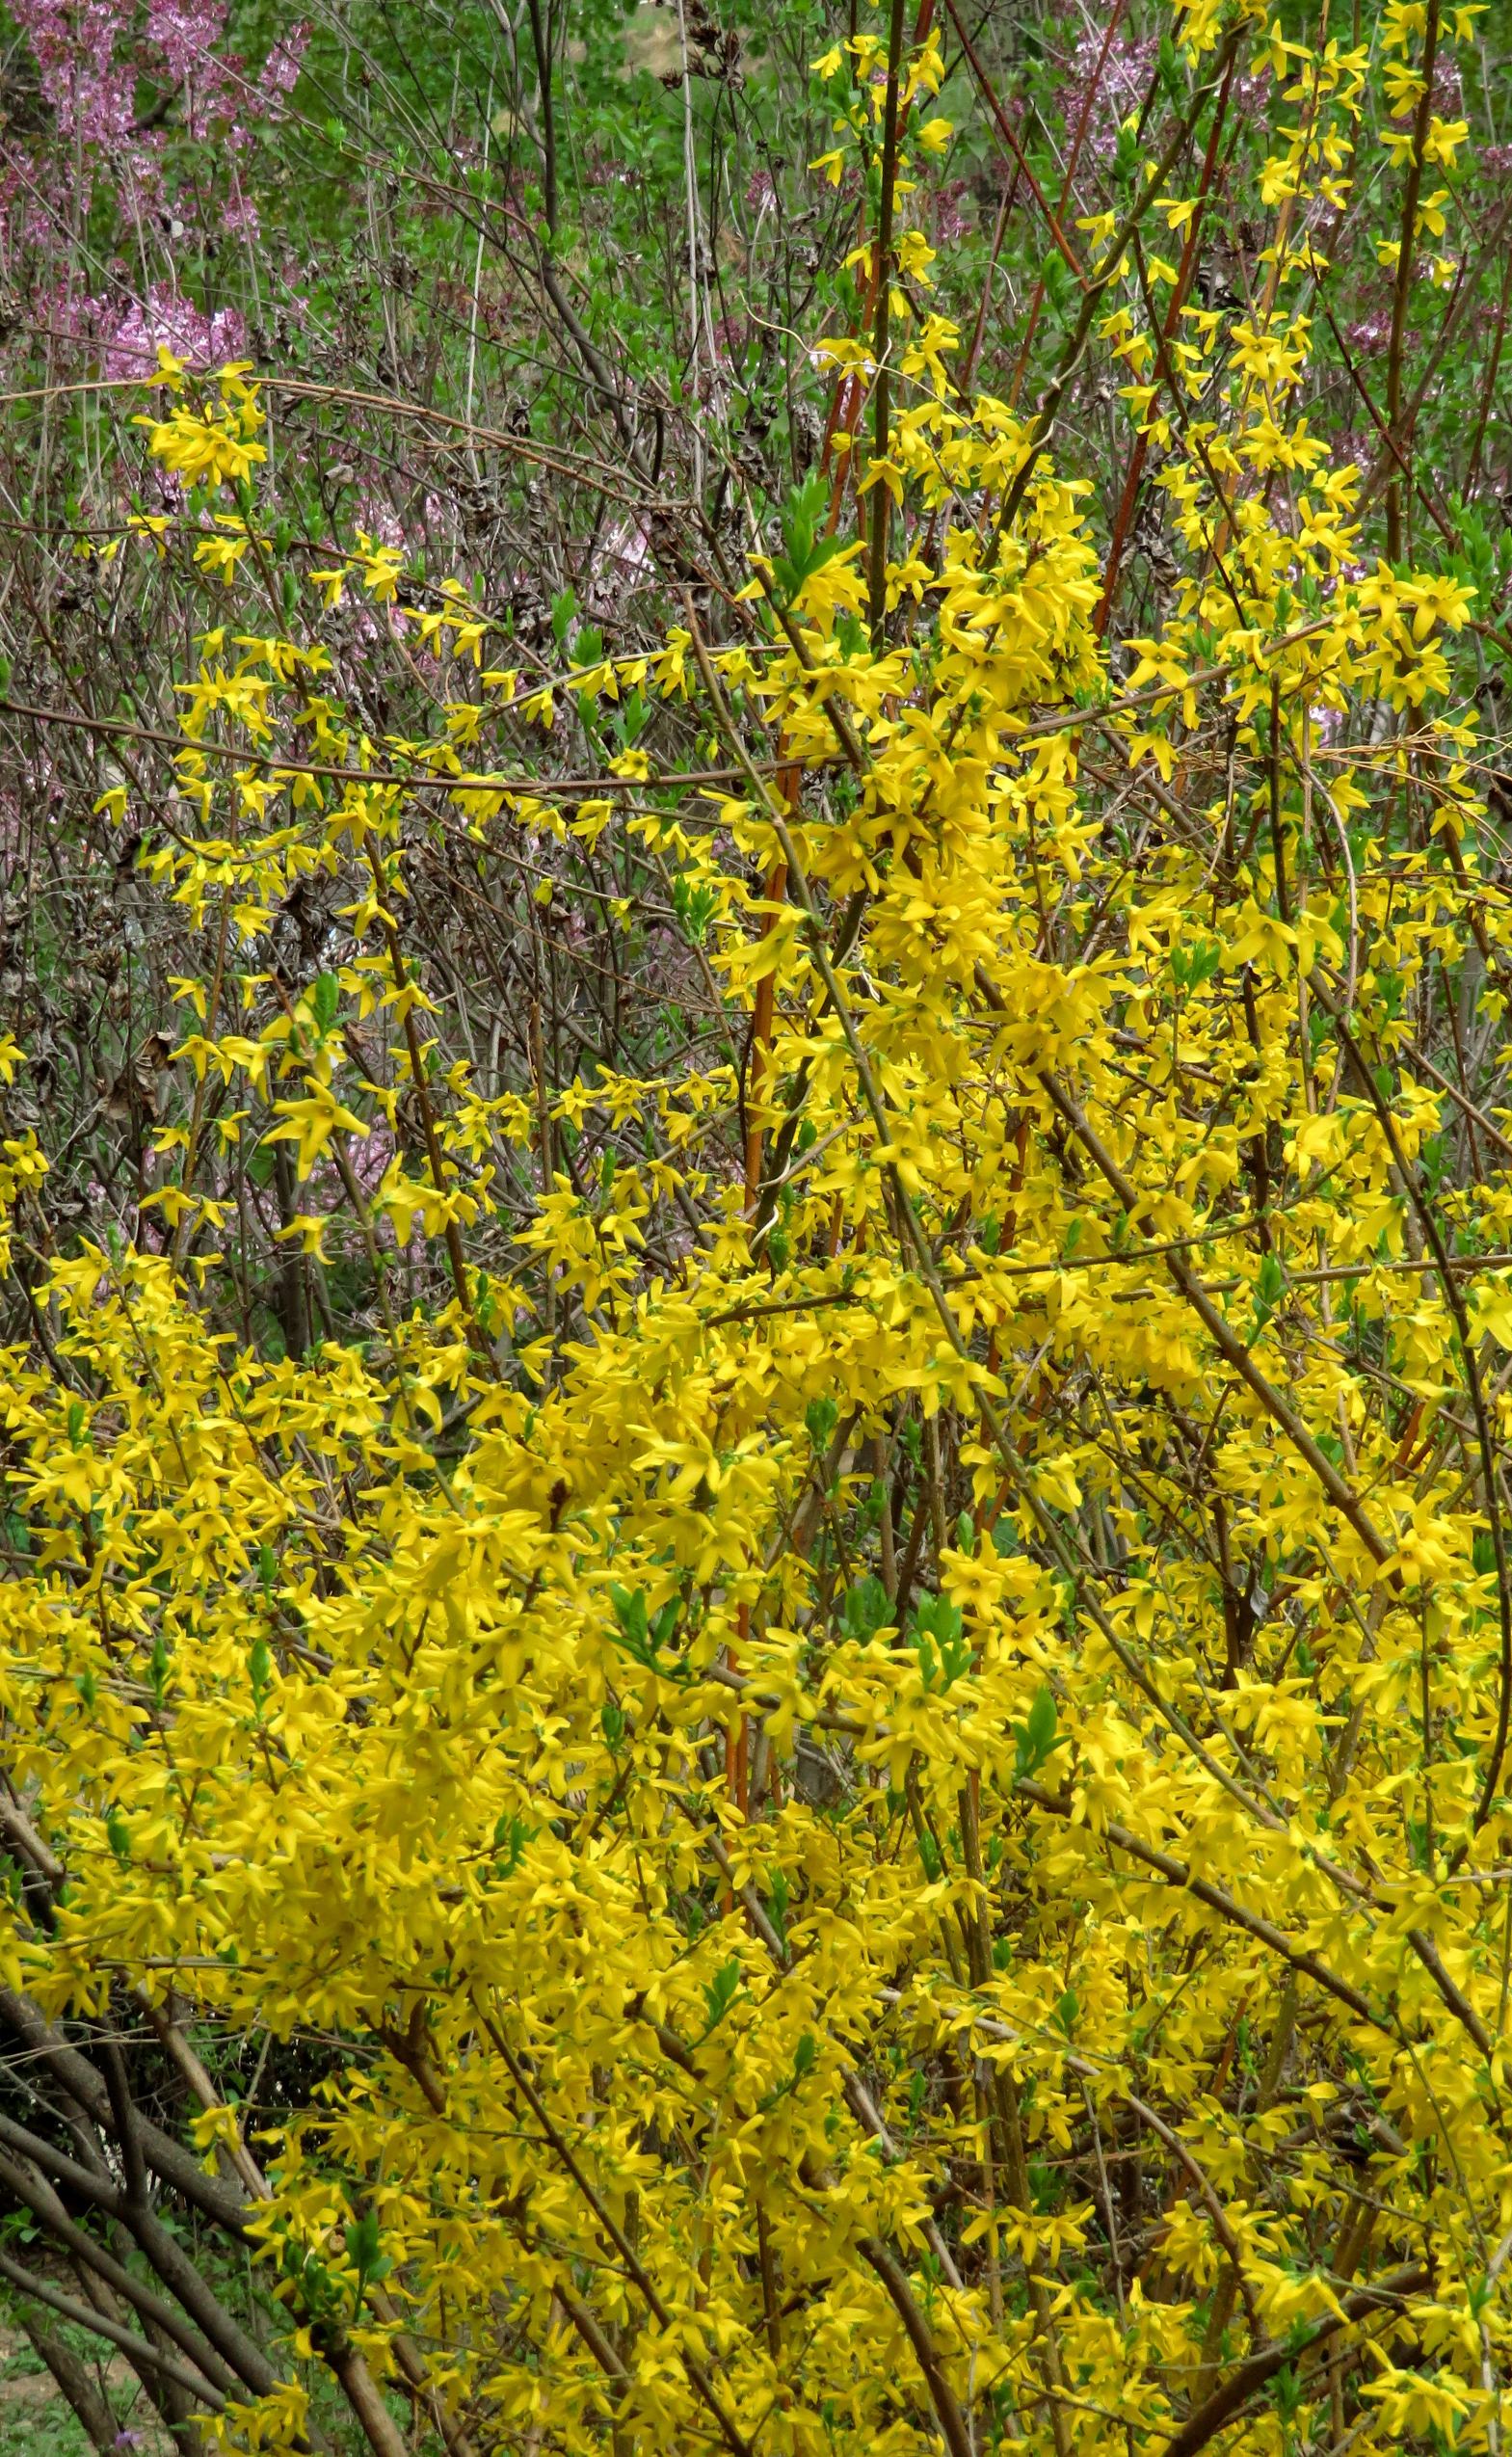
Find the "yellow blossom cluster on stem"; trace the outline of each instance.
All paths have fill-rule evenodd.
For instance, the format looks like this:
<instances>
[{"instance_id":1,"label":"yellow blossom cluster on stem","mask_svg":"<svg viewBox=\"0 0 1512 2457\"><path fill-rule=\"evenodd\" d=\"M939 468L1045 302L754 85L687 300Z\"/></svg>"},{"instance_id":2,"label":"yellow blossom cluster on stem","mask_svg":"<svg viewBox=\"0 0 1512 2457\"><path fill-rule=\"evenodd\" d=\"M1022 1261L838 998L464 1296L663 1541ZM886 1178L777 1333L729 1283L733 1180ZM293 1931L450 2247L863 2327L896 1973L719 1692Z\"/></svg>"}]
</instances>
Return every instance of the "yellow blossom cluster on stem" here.
<instances>
[{"instance_id":1,"label":"yellow blossom cluster on stem","mask_svg":"<svg viewBox=\"0 0 1512 2457\"><path fill-rule=\"evenodd\" d=\"M1512 955L1458 663L1474 584L1363 552L1357 469L1333 463L1295 407L1313 331L1300 203L1335 204L1361 140L1362 60L1201 3L1178 26L1204 110L1242 40L1277 81L1271 252L1243 308L1199 307L1122 225L1089 250L1084 307L1123 361L1187 562L1163 619L1112 658L1101 633L1103 559L1045 401L1029 412L945 381L954 330L918 324L876 483L897 506L879 625L867 625L865 549L800 501L719 619L677 605L659 652L522 678L460 581L428 590L368 534L313 573L275 632L259 577L279 552L253 493L266 413L245 369L146 421L150 453L191 486L243 489L195 552L220 608L182 693L172 819L144 860L212 952L180 985L187 1114L159 1133L161 1251L88 1243L28 1267L45 1339L5 1358L6 1571L0 1651L8 1782L66 1876L44 1921L22 1891L0 1907L0 1978L60 2020L177 1989L208 2022L346 2042L323 2098L268 2126L255 2235L303 2356L341 2329L381 2372L404 2329L425 2341L432 2392L498 2447L813 2457L1199 2451L1242 2423L1246 2449L1496 2449L1510 2364L1512 1843L1512 1141L1425 1050L1419 1020L1444 981L1468 1031L1500 1026ZM613 836L663 882L725 1032L703 1063L487 1092L408 945L414 844L523 864ZM340 1212L361 1230L371 1334L263 1353L208 1302L228 1223L210 1121L225 1095L238 1134L287 1153L312 1254ZM320 624L351 592L394 617L438 687L432 734L382 737L339 696ZM697 713L698 779L623 748L582 792L552 787L551 721L636 697ZM334 895L348 951L299 987L256 955L302 880ZM222 2445L294 2449L308 2418L293 2382L211 2419ZM20 1240L42 1156L31 1137L0 1145L0 1195ZM853 85L848 136L872 142L875 43L818 64ZM398 1263L417 1237L444 1258L450 1301L406 1307ZM534 1170L502 1270L470 1244ZM1156 163L1140 192L1180 251L1191 216ZM561 1159L590 1118L617 1156L595 1179ZM936 35L907 67L910 101L939 88ZM1393 5L1392 56L1414 57L1414 7ZM199 2147L238 2147L235 2111L215 2109ZM384 2301L351 2246L371 2224Z\"/></svg>"}]
</instances>

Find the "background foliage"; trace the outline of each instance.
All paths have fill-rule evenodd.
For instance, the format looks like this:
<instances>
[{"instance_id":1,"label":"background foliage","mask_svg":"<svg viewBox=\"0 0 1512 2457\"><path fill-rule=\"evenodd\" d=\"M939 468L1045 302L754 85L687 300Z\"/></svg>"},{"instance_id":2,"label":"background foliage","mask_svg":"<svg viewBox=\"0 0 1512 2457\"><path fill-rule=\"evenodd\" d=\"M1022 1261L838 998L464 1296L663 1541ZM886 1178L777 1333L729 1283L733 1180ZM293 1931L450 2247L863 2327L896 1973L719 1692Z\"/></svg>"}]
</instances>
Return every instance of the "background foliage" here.
<instances>
[{"instance_id":1,"label":"background foliage","mask_svg":"<svg viewBox=\"0 0 1512 2457\"><path fill-rule=\"evenodd\" d=\"M1512 1932L1507 777L1509 52L1501 9L1151 3L1082 15L908 6L336 8L302 22L207 0L26 0L6 22L0 86L0 1193L5 1204L0 1697L0 2279L70 2448L886 2452L1500 2449L1512 2212L1505 2051Z\"/></svg>"}]
</instances>

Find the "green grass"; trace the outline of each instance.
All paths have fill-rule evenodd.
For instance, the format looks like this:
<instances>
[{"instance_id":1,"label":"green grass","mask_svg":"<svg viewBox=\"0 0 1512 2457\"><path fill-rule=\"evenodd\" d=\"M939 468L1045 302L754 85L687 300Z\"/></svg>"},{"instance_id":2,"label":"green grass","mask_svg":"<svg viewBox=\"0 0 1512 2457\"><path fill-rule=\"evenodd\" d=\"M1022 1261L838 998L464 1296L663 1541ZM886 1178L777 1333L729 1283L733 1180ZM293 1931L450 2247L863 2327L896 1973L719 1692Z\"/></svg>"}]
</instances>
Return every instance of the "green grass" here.
<instances>
[{"instance_id":1,"label":"green grass","mask_svg":"<svg viewBox=\"0 0 1512 2457\"><path fill-rule=\"evenodd\" d=\"M93 2457L92 2445L43 2364L18 2328L0 2321L0 2457ZM136 2380L124 2362L111 2365L106 2390L120 2427L141 2433L137 2457L157 2457L172 2446L156 2416L148 2408ZM93 2365L100 2351L99 2341L66 2327L63 2333L75 2351Z\"/></svg>"}]
</instances>

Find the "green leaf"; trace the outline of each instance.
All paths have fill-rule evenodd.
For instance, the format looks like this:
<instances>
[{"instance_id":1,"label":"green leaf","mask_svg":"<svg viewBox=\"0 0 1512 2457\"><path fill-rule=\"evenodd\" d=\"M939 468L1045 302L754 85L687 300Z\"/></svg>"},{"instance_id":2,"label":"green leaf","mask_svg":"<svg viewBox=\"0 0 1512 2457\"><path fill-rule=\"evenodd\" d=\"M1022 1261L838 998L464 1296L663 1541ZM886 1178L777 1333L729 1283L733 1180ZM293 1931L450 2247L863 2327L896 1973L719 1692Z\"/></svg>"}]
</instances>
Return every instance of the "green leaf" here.
<instances>
[{"instance_id":1,"label":"green leaf","mask_svg":"<svg viewBox=\"0 0 1512 2457\"><path fill-rule=\"evenodd\" d=\"M1017 1744L1015 1778L1032 1777L1064 1742L1057 1734L1057 1716L1054 1696L1046 1684L1038 1692L1024 1723L1015 1726Z\"/></svg>"},{"instance_id":2,"label":"green leaf","mask_svg":"<svg viewBox=\"0 0 1512 2457\"><path fill-rule=\"evenodd\" d=\"M873 1574L869 1574L847 1590L840 1607L839 1623L842 1635L862 1644L883 1629L895 1624L895 1610L881 1581Z\"/></svg>"},{"instance_id":3,"label":"green leaf","mask_svg":"<svg viewBox=\"0 0 1512 2457\"><path fill-rule=\"evenodd\" d=\"M703 2038L706 2040L729 2010L739 1990L742 1981L742 1967L738 1960L732 1959L722 1966L705 1990L705 2010L706 2023Z\"/></svg>"}]
</instances>

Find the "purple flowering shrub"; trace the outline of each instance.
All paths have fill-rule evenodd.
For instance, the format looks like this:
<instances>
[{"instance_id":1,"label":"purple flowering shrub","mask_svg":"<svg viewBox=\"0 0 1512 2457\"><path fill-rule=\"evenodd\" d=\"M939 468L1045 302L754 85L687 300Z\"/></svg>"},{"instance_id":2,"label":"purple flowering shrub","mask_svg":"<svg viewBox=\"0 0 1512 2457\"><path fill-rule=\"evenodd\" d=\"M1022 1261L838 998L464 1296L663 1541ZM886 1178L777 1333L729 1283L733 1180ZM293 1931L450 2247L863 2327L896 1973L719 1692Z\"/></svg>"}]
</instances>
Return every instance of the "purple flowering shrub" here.
<instances>
[{"instance_id":1,"label":"purple flowering shrub","mask_svg":"<svg viewBox=\"0 0 1512 2457\"><path fill-rule=\"evenodd\" d=\"M210 267L227 241L255 242L260 217L245 176L257 139L279 123L300 73L309 28L294 23L252 67L229 45L225 0L148 0L145 11L122 0L11 0L20 72L33 78L30 110L0 126L0 279L22 309L11 331L40 346L46 364L75 371L88 360L108 382L151 375L161 344L189 365L211 369L243 353L247 338L245 314L231 299L214 297Z\"/></svg>"},{"instance_id":2,"label":"purple flowering shrub","mask_svg":"<svg viewBox=\"0 0 1512 2457\"><path fill-rule=\"evenodd\" d=\"M0 1142L38 1132L51 1167L24 1203L0 1297L0 1342L48 1343L47 1269L85 1240L174 1256L220 1338L277 1360L330 1343L392 1355L395 1315L447 1304L455 1289L443 1240L373 1205L391 1171L424 1181L429 1102L479 1094L466 1259L506 1279L539 1268L521 1239L547 1183L592 1209L635 1143L597 1095L618 1077L752 1077L756 1024L722 1001L689 881L654 866L621 789L632 783L733 870L729 745L653 678L649 659L693 619L726 643L761 640L744 582L801 516L819 549L878 535L872 351L889 314L894 412L911 407L908 341L941 320L940 391L999 403L1002 433L1052 420L1046 469L1073 485L1099 561L1098 625L1115 684L1233 537L1193 538L1173 511L1186 439L1223 432L1233 342L1295 314L1310 327L1301 400L1317 453L1229 472L1292 594L1370 579L1389 551L1474 598L1451 677L1496 827L1512 826L1511 625L1512 51L1502 12L1435 67L1426 101L1446 127L1405 285L1395 269L1405 184L1396 173L1287 199L1264 175L1276 128L1302 123L1259 16L1210 95L1172 41L1170 0L976 9L908 0L939 39L939 93L921 90L892 287L872 263L879 166L834 147L837 118L886 115L885 10L840 0L503 0L469 13L406 1L299 16L299 1L0 0L0 1045L27 1057L0 1097ZM425 996L419 1060L382 1002L342 1023L344 1060L390 1098L381 1127L300 1174L266 1112L194 1067L192 982L216 984L215 1032L264 1035L320 1003L360 952L352 918L374 882L346 846L259 899L218 888L196 913L164 885L184 840L282 824L280 798L402 774L398 961ZM1158 854L1161 813L1246 861L1284 804L1234 808L1234 740L1202 720L1172 777L1112 771L1090 721L1074 788L1139 869ZM62 2050L102 2175L130 2177L119 2071L170 2146L190 2132L184 2072L119 1989L106 2024ZM945 560L992 556L1001 494L943 465L892 602L866 608L906 716ZM260 379L256 539L242 496L154 463L139 427L246 360ZM199 2039L219 2100L253 2098L249 2128L319 2094L324 2043ZM151 2366L109 2417L73 2382L90 2444L155 2457L200 2446ZM747 1150L711 1131L700 1150L709 1211L663 1207L648 1256L668 1283L746 1181ZM328 2386L307 2444L348 2457L440 2457L421 2398L400 2433ZM39 2095L50 2056L0 1988L0 2124L53 2123L67 2160L81 2140ZM1320 774L1366 747L1391 757L1392 708L1332 691L1308 711ZM1174 216L1146 215L1128 267L1087 306L1089 265L1168 147ZM172 2257L221 2187L199 2144L162 2173ZM1507 1072L1496 1043L1439 1054L1476 1081L1467 1119L1505 1145ZM1319 585L1301 551L1302 494L1334 485L1349 547ZM42 2283L68 2274L79 2245L44 2224L6 2242ZM207 2284L260 2345L283 2325L248 2299L241 2253ZM851 808L855 745L839 725L810 820ZM447 782L475 761L512 780L478 824ZM196 710L195 678L246 672L252 701ZM1079 891L1072 851L1041 910L1048 945ZM446 2445L491 2457L506 2423L485 2413ZM614 699L579 685L610 659L643 672ZM206 1220L172 1216L190 1148ZM1159 362L1190 334L1208 334L1189 382ZM1367 58L1364 110L1390 124L1392 99ZM1357 882L1340 814L1341 920ZM1426 824L1412 862L1447 858Z\"/></svg>"}]
</instances>

